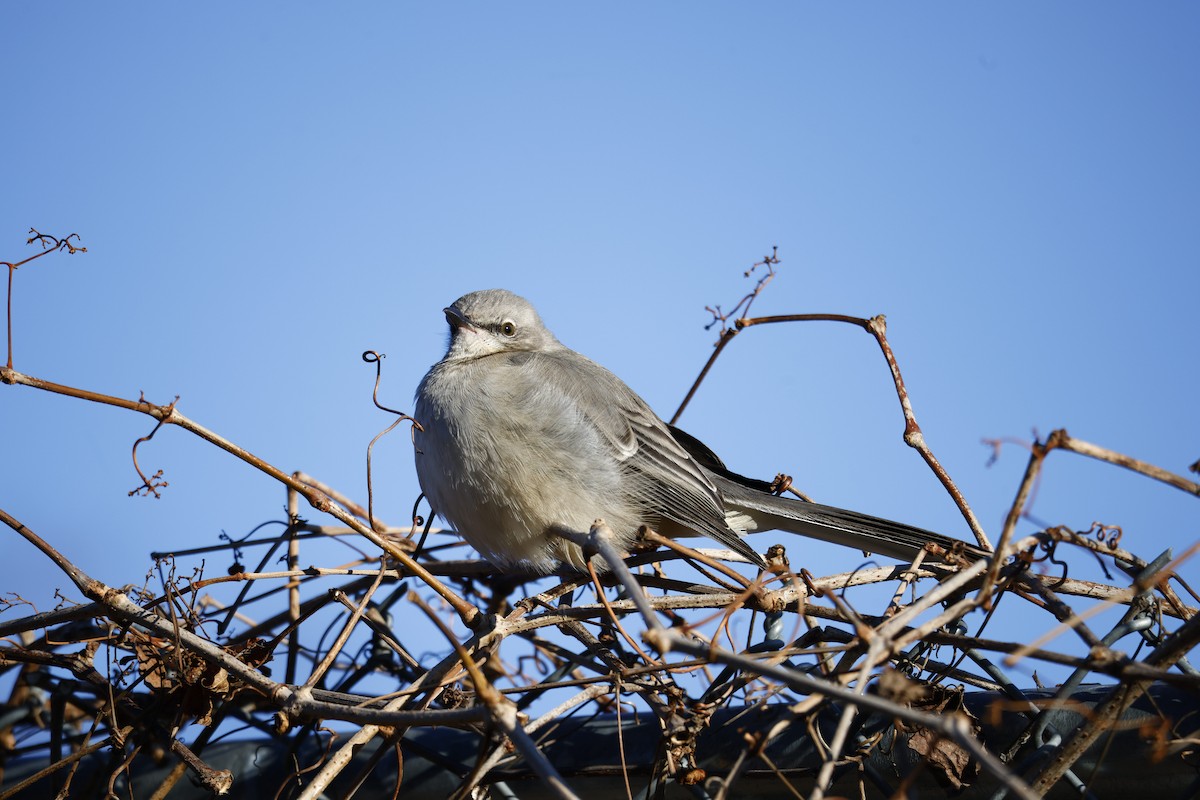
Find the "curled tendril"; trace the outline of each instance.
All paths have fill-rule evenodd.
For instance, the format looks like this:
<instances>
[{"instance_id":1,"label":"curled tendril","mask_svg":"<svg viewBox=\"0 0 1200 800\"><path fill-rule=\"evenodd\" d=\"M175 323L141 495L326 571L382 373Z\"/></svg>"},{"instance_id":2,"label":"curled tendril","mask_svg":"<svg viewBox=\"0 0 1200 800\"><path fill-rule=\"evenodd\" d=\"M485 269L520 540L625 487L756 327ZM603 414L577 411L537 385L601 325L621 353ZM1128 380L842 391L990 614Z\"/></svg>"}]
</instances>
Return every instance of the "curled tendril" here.
<instances>
[{"instance_id":1,"label":"curled tendril","mask_svg":"<svg viewBox=\"0 0 1200 800\"><path fill-rule=\"evenodd\" d=\"M138 446L144 442L150 441L162 426L167 422L180 398L178 394L173 401L165 408L165 412L153 429L149 434L136 440L132 448L132 458L135 469L142 481L142 484L129 492L128 496L152 496L157 499L161 497L159 489L168 487L170 483L163 479L163 470L159 469L154 475L147 477L138 463ZM139 403L149 404L142 393L139 399Z\"/></svg>"},{"instance_id":2,"label":"curled tendril","mask_svg":"<svg viewBox=\"0 0 1200 800\"><path fill-rule=\"evenodd\" d=\"M369 350L362 353L362 360L367 363L372 363L376 365L376 378L372 394L372 400L375 406L381 410L398 415L401 419L397 422L407 419L411 420L416 423L410 416L399 411L385 406L380 403L377 397L382 375L382 360L386 358L386 354L381 354L373 350Z\"/></svg>"},{"instance_id":3,"label":"curled tendril","mask_svg":"<svg viewBox=\"0 0 1200 800\"><path fill-rule=\"evenodd\" d=\"M1029 563L1047 563L1055 565L1061 568L1062 572L1055 584L1048 588L1057 589L1063 585L1067 579L1069 571L1069 567L1067 563L1057 558L1057 552L1058 541L1054 539L1049 539L1039 543L1036 548L1041 550L1045 553L1040 557L1033 556L1031 551L1029 558Z\"/></svg>"},{"instance_id":4,"label":"curled tendril","mask_svg":"<svg viewBox=\"0 0 1200 800\"><path fill-rule=\"evenodd\" d=\"M1123 532L1120 526L1112 525L1106 525L1095 520L1085 535L1094 536L1099 543L1107 545L1110 549L1114 550L1118 548Z\"/></svg>"},{"instance_id":5,"label":"curled tendril","mask_svg":"<svg viewBox=\"0 0 1200 800\"><path fill-rule=\"evenodd\" d=\"M48 234L43 234L31 227L29 231L30 235L25 244L39 243L45 252L66 250L70 255L79 252L87 252L87 248L81 245L73 245L70 240L82 241L77 233L72 233L62 239Z\"/></svg>"},{"instance_id":6,"label":"curled tendril","mask_svg":"<svg viewBox=\"0 0 1200 800\"><path fill-rule=\"evenodd\" d=\"M423 430L418 421L409 415L394 409L387 407L380 403L377 397L382 375L382 360L387 356L372 350L362 352L362 360L366 363L376 365L376 376L372 394L372 400L374 405L381 410L398 416L391 424L372 439L367 449L367 469L368 523L371 528L375 529L373 510L372 453L375 443L402 422L406 420L412 422L414 436L416 430Z\"/></svg>"},{"instance_id":7,"label":"curled tendril","mask_svg":"<svg viewBox=\"0 0 1200 800\"><path fill-rule=\"evenodd\" d=\"M792 488L793 480L791 476L782 473L778 473L769 488L770 493L776 495L781 495L788 491Z\"/></svg>"}]
</instances>

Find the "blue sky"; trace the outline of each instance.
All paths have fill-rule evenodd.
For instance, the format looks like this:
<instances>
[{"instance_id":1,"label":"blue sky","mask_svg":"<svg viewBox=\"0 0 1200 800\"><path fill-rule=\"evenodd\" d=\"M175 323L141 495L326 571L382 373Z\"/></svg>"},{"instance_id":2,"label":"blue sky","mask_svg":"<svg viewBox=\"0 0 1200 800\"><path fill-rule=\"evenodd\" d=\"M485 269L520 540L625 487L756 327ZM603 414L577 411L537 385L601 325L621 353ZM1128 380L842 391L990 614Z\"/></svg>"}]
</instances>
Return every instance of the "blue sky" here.
<instances>
[{"instance_id":1,"label":"blue sky","mask_svg":"<svg viewBox=\"0 0 1200 800\"><path fill-rule=\"evenodd\" d=\"M1016 448L990 469L981 439L1057 428L1181 473L1200 456L1194 328L1200 288L1200 9L1189 3L838 4L315 4L141 5L9 2L0 7L0 81L6 102L0 260L24 259L26 229L80 234L88 254L42 258L15 276L15 368L38 377L126 397L179 402L182 412L288 471L300 469L363 499L365 444L389 421L370 406L371 371L358 358L366 348L386 352L385 403L409 409L415 384L444 348L443 306L472 289L502 286L529 296L562 341L609 367L669 417L712 348L705 305L732 305L750 286L740 272L777 244L782 265L755 312L884 314L925 436L995 538L1026 461ZM962 536L967 532L946 494L901 438L903 424L884 364L870 338L844 325L804 324L749 331L728 349L681 423L745 473L788 472L814 498ZM130 445L152 427L147 418L15 387L0 387L0 504L100 578L120 585L141 580L151 550L203 545L280 515L285 494L268 479L176 430L164 430L139 454L172 483L161 499L131 499ZM1114 468L1055 453L1034 510L1045 521L1084 529L1094 520L1125 526L1127 546L1147 558L1198 539L1196 499ZM383 444L376 467L379 515L402 522L417 493L407 436ZM4 539L4 587L48 607L62 578L12 534ZM854 568L855 554L791 539L792 562L821 575Z\"/></svg>"}]
</instances>

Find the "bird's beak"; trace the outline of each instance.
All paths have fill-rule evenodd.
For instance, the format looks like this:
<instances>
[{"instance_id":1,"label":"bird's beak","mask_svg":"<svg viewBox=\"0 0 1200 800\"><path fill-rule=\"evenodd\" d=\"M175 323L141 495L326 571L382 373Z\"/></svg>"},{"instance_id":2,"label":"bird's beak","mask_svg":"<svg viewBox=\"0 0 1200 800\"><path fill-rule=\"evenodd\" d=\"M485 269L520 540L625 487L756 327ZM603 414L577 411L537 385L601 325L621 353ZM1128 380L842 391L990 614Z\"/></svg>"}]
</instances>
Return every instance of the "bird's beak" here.
<instances>
[{"instance_id":1,"label":"bird's beak","mask_svg":"<svg viewBox=\"0 0 1200 800\"><path fill-rule=\"evenodd\" d=\"M445 315L452 328L457 329L464 329L472 331L477 330L456 307L452 306L443 309Z\"/></svg>"}]
</instances>

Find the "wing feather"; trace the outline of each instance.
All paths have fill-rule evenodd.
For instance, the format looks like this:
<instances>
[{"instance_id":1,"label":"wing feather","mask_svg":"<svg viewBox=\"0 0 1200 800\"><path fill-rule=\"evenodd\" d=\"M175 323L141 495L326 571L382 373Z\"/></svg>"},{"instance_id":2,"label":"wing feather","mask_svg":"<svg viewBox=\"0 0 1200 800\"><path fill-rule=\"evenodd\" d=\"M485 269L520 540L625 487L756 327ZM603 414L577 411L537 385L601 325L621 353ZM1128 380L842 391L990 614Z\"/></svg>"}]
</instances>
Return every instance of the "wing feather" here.
<instances>
[{"instance_id":1,"label":"wing feather","mask_svg":"<svg viewBox=\"0 0 1200 800\"><path fill-rule=\"evenodd\" d=\"M675 439L667 426L636 393L608 370L578 354L564 349L538 354L538 358L547 360L538 371L538 377L574 399L580 416L593 426L611 449L611 453L630 473L641 496L633 499L644 504L648 512L715 540L760 564L763 560L726 523L722 495L712 481L685 449Z\"/></svg>"}]
</instances>

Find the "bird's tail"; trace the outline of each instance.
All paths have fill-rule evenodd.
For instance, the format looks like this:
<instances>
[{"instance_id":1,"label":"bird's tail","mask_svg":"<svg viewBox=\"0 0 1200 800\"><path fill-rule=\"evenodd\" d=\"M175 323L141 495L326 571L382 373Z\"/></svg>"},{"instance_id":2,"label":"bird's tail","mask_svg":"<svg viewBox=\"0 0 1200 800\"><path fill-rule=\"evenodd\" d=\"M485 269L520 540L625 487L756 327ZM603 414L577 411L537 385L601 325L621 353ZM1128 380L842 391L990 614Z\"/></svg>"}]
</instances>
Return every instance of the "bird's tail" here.
<instances>
[{"instance_id":1,"label":"bird's tail","mask_svg":"<svg viewBox=\"0 0 1200 800\"><path fill-rule=\"evenodd\" d=\"M930 542L947 551L961 553L972 558L984 558L992 555L975 545L950 537L904 524L844 509L777 496L739 483L714 472L711 477L723 496L732 527L749 532L765 530L782 530L902 560L911 560Z\"/></svg>"}]
</instances>

